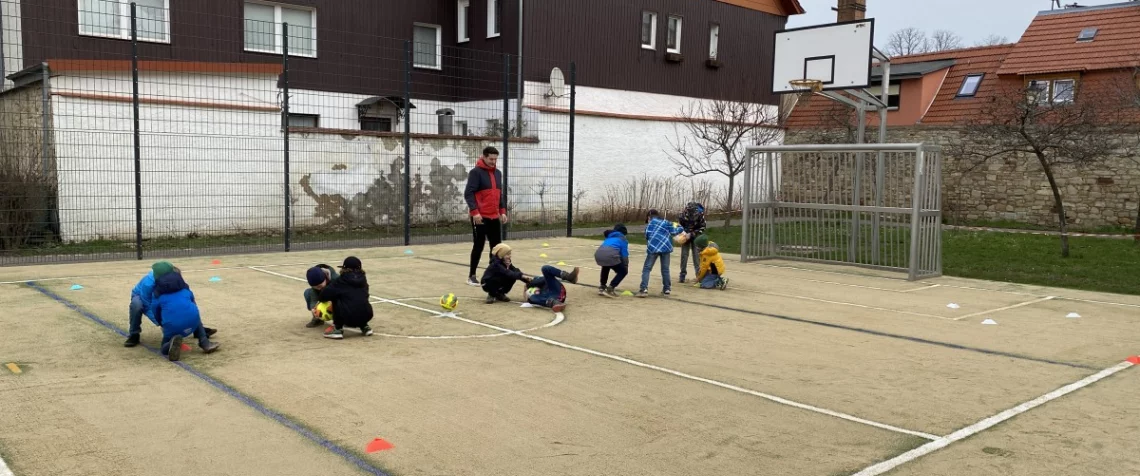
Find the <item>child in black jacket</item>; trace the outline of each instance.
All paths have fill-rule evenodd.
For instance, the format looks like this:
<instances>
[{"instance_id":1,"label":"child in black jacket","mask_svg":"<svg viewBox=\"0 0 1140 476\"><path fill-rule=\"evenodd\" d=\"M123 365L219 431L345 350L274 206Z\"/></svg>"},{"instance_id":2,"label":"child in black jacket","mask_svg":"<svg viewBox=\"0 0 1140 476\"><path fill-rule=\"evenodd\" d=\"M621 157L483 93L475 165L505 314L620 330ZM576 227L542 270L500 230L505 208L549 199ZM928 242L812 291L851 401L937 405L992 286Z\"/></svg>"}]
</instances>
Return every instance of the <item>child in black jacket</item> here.
<instances>
[{"instance_id":1,"label":"child in black jacket","mask_svg":"<svg viewBox=\"0 0 1140 476\"><path fill-rule=\"evenodd\" d=\"M510 302L508 295L517 281L528 282L532 279L512 264L511 255L512 249L507 245L502 243L493 247L491 261L481 280L482 289L488 293L485 303L490 304L497 302Z\"/></svg>"},{"instance_id":2,"label":"child in black jacket","mask_svg":"<svg viewBox=\"0 0 1140 476\"><path fill-rule=\"evenodd\" d=\"M332 303L332 310L334 327L325 332L324 337L332 339L343 339L343 327L359 328L362 334L370 337L373 333L369 323L373 317L373 309L370 299L368 282L360 260L355 257L347 257L343 263L339 277L321 290L319 301Z\"/></svg>"}]
</instances>

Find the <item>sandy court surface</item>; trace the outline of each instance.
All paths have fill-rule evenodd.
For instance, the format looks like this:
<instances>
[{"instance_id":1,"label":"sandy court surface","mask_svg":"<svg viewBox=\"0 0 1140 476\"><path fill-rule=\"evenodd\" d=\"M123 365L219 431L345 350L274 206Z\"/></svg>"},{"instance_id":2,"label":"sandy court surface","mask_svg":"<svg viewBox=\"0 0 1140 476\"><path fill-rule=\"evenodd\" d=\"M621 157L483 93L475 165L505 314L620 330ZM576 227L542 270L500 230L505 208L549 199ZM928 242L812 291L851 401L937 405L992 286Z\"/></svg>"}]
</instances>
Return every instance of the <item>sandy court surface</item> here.
<instances>
[{"instance_id":1,"label":"sandy court surface","mask_svg":"<svg viewBox=\"0 0 1140 476\"><path fill-rule=\"evenodd\" d=\"M215 355L187 352L183 362L357 455L376 436L393 442L395 449L359 457L394 474L749 474L759 468L786 474L846 475L925 443L925 439L881 428L882 424L941 436L1140 353L1140 298L947 278L910 282L886 272L785 262L742 263L726 255L733 289L726 292L700 290L674 282L674 297L605 299L594 293L598 274L592 258L596 241L554 239L512 243L516 264L532 274L544 263L582 266L581 286L570 286L570 306L562 319L547 310L521 308L517 302L486 305L480 289L463 285L469 244L393 248L235 256L177 259L223 349ZM85 474L148 474L149 459L192 472L222 474L183 456L190 449L216 455L210 462L248 474L308 474L319 461L321 474L363 474L341 458L145 350L121 348L121 337L32 289L0 283L0 305L42 307L66 331L44 335L42 325L0 316L5 338L0 360L27 362L30 371L16 377L0 371L0 406L22 409L17 417L0 411L0 427L24 429L17 439L0 434L0 451L19 474L75 474L62 465L93 468ZM1132 388L1113 382L1136 378L1131 369L899 469L900 474L929 460L931 474L954 474L944 455L977 458L978 474L1032 474L1046 462L1018 445L1057 421L1071 426L1073 456L1052 463L1092 461L1099 452L1125 448L1101 440L1136 430L1115 416L1129 410L1121 401ZM340 343L320 338L321 329L306 329L304 269L319 262L335 265L350 253L363 258L371 286L376 302L375 336L366 338L349 329ZM39 279L40 287L125 330L130 290L148 268L149 261L0 268L0 282ZM33 427L27 414L59 422L80 418L97 435L49 466L37 462L47 448L78 439ZM196 405L224 425L182 425L172 433L164 415L179 404ZM438 296L449 291L460 297L459 320L439 316ZM284 467L247 465L239 455L277 455L280 449L290 455L273 459ZM633 271L621 287L636 290L645 247L634 246ZM143 342L157 347L161 333L145 319ZM972 442L1006 431L1005 441L970 450ZM811 406L815 411L774 402L754 392ZM140 469L121 470L105 461L127 461ZM660 272L653 270L651 290L660 291ZM14 358L8 350L9 335L17 337ZM671 261L674 279L680 269L676 254ZM1125 468L1137 459L1120 455ZM271 435L267 444L251 433ZM118 417L136 411L135 421ZM510 296L521 299L521 285Z\"/></svg>"}]
</instances>

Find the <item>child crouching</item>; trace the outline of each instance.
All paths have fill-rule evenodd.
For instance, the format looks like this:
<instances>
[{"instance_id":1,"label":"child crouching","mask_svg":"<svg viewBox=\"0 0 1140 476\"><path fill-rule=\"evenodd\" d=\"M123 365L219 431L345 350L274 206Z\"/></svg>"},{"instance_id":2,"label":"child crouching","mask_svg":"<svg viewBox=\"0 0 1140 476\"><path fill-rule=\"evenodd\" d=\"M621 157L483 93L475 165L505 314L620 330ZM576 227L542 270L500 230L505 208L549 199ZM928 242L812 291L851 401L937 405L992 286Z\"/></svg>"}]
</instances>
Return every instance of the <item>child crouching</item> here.
<instances>
[{"instance_id":1,"label":"child crouching","mask_svg":"<svg viewBox=\"0 0 1140 476\"><path fill-rule=\"evenodd\" d=\"M595 253L595 263L602 267L600 278L600 286L597 294L607 297L617 297L616 288L628 274L629 258L629 244L627 239L628 229L622 224L616 224L612 230L608 230L604 233L605 239ZM607 283L611 269L615 274L613 280Z\"/></svg>"},{"instance_id":2,"label":"child crouching","mask_svg":"<svg viewBox=\"0 0 1140 476\"><path fill-rule=\"evenodd\" d=\"M194 295L180 273L166 262L159 262L153 266L155 281L155 298L153 302L153 321L163 329L161 352L171 361L179 361L181 354L182 339L194 335L197 339L200 347L207 355L219 349L219 344L210 342L206 329L202 326L200 312Z\"/></svg>"},{"instance_id":3,"label":"child crouching","mask_svg":"<svg viewBox=\"0 0 1140 476\"><path fill-rule=\"evenodd\" d=\"M496 302L511 302L508 296L516 281L529 281L530 277L525 275L518 268L513 265L511 256L512 250L508 244L502 243L494 246L492 250L491 262L482 276L481 283L482 288L488 295L486 299L486 304L492 304Z\"/></svg>"},{"instance_id":4,"label":"child crouching","mask_svg":"<svg viewBox=\"0 0 1140 476\"><path fill-rule=\"evenodd\" d=\"M724 277L726 270L724 262L719 252L718 245L714 242L709 242L707 246L699 253L701 257L697 280L701 289L716 289L725 290L727 287L728 279Z\"/></svg>"},{"instance_id":5,"label":"child crouching","mask_svg":"<svg viewBox=\"0 0 1140 476\"><path fill-rule=\"evenodd\" d=\"M334 327L324 332L324 337L332 339L343 339L343 327L358 328L364 336L370 336L374 334L369 324L375 312L370 301L369 286L365 272L362 268L362 263L358 258L350 256L346 258L340 267L341 271L339 277L321 290L318 298L321 303L328 302L332 304L332 318Z\"/></svg>"}]
</instances>

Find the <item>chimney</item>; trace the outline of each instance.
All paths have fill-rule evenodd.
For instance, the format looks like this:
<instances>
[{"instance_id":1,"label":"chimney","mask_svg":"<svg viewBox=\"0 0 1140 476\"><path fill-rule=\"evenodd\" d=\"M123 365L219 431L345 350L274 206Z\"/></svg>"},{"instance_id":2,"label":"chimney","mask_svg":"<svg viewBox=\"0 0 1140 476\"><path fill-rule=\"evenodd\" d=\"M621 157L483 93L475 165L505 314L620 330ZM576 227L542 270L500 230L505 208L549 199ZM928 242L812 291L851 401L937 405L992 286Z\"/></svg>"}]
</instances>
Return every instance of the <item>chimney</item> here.
<instances>
[{"instance_id":1,"label":"chimney","mask_svg":"<svg viewBox=\"0 0 1140 476\"><path fill-rule=\"evenodd\" d=\"M838 7L833 9L837 12L837 22L845 22L865 19L866 9L866 0L838 0Z\"/></svg>"}]
</instances>

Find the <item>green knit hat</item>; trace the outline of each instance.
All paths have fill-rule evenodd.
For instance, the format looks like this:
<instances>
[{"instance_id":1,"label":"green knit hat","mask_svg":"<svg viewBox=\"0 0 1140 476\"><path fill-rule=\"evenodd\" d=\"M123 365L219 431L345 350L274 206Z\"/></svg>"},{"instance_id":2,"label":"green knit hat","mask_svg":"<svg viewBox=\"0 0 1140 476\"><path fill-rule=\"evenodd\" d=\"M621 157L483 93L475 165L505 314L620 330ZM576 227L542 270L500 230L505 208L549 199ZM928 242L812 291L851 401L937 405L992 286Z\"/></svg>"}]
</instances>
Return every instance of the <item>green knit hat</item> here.
<instances>
[{"instance_id":1,"label":"green knit hat","mask_svg":"<svg viewBox=\"0 0 1140 476\"><path fill-rule=\"evenodd\" d=\"M709 243L709 239L706 234L702 234L695 239L694 243L697 247L702 249L707 247Z\"/></svg>"},{"instance_id":2,"label":"green knit hat","mask_svg":"<svg viewBox=\"0 0 1140 476\"><path fill-rule=\"evenodd\" d=\"M155 279L159 278L174 271L174 265L167 261L160 261L152 264L152 269Z\"/></svg>"}]
</instances>

